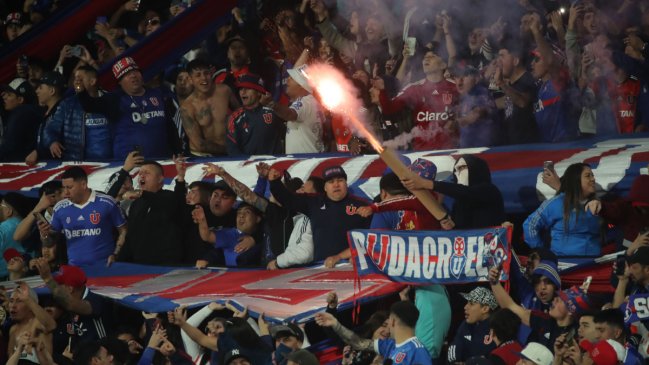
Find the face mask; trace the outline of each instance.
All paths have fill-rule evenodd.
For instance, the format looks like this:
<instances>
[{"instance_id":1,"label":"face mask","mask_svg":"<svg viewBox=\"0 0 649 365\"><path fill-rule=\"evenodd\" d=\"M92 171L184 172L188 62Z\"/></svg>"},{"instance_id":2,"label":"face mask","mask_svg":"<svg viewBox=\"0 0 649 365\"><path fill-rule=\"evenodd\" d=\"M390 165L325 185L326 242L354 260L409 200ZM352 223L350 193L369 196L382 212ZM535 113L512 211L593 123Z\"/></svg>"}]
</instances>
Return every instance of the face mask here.
<instances>
[{"instance_id":1,"label":"face mask","mask_svg":"<svg viewBox=\"0 0 649 365\"><path fill-rule=\"evenodd\" d=\"M469 184L469 172L468 167L466 162L462 157L456 164L454 168L454 173L456 177L458 184L466 186L470 185Z\"/></svg>"},{"instance_id":2,"label":"face mask","mask_svg":"<svg viewBox=\"0 0 649 365\"><path fill-rule=\"evenodd\" d=\"M274 359L273 363L279 365L285 365L287 362L287 357L293 350L287 346L282 343L280 343L276 350L274 354Z\"/></svg>"}]
</instances>

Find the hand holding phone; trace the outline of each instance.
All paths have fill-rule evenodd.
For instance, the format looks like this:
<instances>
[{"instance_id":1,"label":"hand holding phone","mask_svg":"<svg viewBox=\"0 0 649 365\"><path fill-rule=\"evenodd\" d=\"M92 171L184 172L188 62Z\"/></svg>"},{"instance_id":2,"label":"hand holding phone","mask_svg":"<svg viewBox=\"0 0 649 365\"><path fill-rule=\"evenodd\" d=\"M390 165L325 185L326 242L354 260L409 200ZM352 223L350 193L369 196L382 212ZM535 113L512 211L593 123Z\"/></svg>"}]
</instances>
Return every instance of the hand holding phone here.
<instances>
[{"instance_id":1,"label":"hand holding phone","mask_svg":"<svg viewBox=\"0 0 649 365\"><path fill-rule=\"evenodd\" d=\"M40 212L33 212L33 215L37 222L47 222L44 217Z\"/></svg>"}]
</instances>

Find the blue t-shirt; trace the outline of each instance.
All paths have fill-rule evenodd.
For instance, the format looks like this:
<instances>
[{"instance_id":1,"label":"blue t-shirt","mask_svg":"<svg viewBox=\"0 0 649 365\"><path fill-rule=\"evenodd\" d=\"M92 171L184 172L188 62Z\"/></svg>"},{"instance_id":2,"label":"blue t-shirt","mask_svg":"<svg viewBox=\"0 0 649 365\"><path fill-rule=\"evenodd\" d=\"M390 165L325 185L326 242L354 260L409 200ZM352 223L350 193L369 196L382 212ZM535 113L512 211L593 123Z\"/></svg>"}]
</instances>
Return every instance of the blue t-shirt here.
<instances>
[{"instance_id":1,"label":"blue t-shirt","mask_svg":"<svg viewBox=\"0 0 649 365\"><path fill-rule=\"evenodd\" d=\"M236 228L225 228L215 231L216 239L214 247L218 248L222 248L224 254L226 266L237 266L237 260L238 254L234 250L235 246L237 245L240 238L245 235L245 234Z\"/></svg>"},{"instance_id":2,"label":"blue t-shirt","mask_svg":"<svg viewBox=\"0 0 649 365\"><path fill-rule=\"evenodd\" d=\"M88 201L83 205L76 205L68 199L63 200L55 206L51 224L54 231L64 233L67 240L68 261L72 265L80 266L92 264L98 261L105 261L113 253L115 246L115 240L113 234L114 228L123 226L126 222L121 210L113 198L105 194L92 191Z\"/></svg>"},{"instance_id":3,"label":"blue t-shirt","mask_svg":"<svg viewBox=\"0 0 649 365\"><path fill-rule=\"evenodd\" d=\"M417 337L413 336L402 343L396 344L394 339L379 339L375 340L374 345L375 351L386 359L391 359L394 364L412 365L416 364L421 365L432 364L431 358L427 350Z\"/></svg>"},{"instance_id":4,"label":"blue t-shirt","mask_svg":"<svg viewBox=\"0 0 649 365\"><path fill-rule=\"evenodd\" d=\"M12 217L0 223L0 253L4 253L8 249L13 248L17 250L22 254L25 250L21 244L13 239L13 236L16 229L21 220L16 217ZM0 277L4 277L8 275L7 267L7 263L4 259L0 261Z\"/></svg>"}]
</instances>

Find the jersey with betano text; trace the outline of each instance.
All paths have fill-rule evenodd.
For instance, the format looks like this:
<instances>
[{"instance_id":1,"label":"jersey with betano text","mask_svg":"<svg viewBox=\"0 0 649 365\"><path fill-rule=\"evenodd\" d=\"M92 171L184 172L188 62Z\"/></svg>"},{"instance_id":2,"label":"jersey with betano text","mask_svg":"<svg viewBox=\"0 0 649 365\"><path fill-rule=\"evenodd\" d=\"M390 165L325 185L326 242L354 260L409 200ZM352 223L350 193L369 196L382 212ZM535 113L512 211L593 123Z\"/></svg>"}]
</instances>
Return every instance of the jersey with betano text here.
<instances>
[{"instance_id":1,"label":"jersey with betano text","mask_svg":"<svg viewBox=\"0 0 649 365\"><path fill-rule=\"evenodd\" d=\"M126 224L125 217L113 198L103 193L92 191L87 202L82 205L73 204L69 199L62 200L55 205L51 225L54 231L62 233L66 236L68 260L71 265L82 266L101 261L106 261L115 249L114 229Z\"/></svg>"},{"instance_id":2,"label":"jersey with betano text","mask_svg":"<svg viewBox=\"0 0 649 365\"><path fill-rule=\"evenodd\" d=\"M409 84L393 99L389 99L383 91L380 95L380 102L383 114L391 115L398 112L407 107L412 110L412 118L417 132L413 141L413 149L418 150L457 148L458 136L456 128L452 128L451 117L454 107L458 101L459 95L455 84L446 80L435 82L424 79L417 82Z\"/></svg>"}]
</instances>

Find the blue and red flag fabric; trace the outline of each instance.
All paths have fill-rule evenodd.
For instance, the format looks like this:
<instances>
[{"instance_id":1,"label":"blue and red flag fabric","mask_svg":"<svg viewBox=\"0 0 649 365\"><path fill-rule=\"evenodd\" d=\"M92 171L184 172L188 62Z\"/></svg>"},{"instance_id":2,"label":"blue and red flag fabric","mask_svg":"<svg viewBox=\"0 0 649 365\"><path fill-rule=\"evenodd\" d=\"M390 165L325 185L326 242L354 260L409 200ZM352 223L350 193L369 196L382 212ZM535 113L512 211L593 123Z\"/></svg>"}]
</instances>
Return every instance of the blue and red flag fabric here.
<instances>
[{"instance_id":1,"label":"blue and red flag fabric","mask_svg":"<svg viewBox=\"0 0 649 365\"><path fill-rule=\"evenodd\" d=\"M375 230L353 230L347 233L352 255L352 261L361 280L377 274L382 274L394 281L413 285L438 284L456 284L488 281L488 272L491 267L502 267L501 281L508 280L511 251L510 244L511 228L495 227L486 229L442 231L397 231Z\"/></svg>"},{"instance_id":2,"label":"blue and red flag fabric","mask_svg":"<svg viewBox=\"0 0 649 365\"><path fill-rule=\"evenodd\" d=\"M504 198L506 213L511 214L528 214L535 210L543 200L554 196L555 192L541 182L541 176L544 160L554 161L557 173L561 175L570 164L584 161L591 164L600 192L610 192L622 197L627 196L633 179L640 174L646 174L649 161L649 133L626 138L594 139L556 144L535 144L488 148L463 149L440 151L419 151L402 153L405 160L413 161L420 157L437 165L437 180L443 180L452 175L455 159L458 155L468 153L474 154L486 160L492 173L492 180L500 189ZM300 178L304 181L311 175L320 176L325 168L335 165L342 165L346 172L352 193L370 200L379 193L379 180L388 168L378 155L352 156L348 154L304 154L302 155L253 156L244 159L222 158L205 158L189 159L185 180L189 183L201 179L214 181L216 177L203 175L202 163L208 162L217 163L226 169L231 175L251 188L255 186L257 179L256 163L264 162L281 171L288 170L291 176ZM70 162L48 161L39 163L35 166L28 166L23 163L4 163L0 165L0 192L17 191L35 196L38 188L44 183L56 178L70 165L82 166L89 175L89 187L103 191L111 174L122 168L123 161L98 161ZM166 187L172 190L176 173L173 160L158 161L163 165Z\"/></svg>"}]
</instances>

